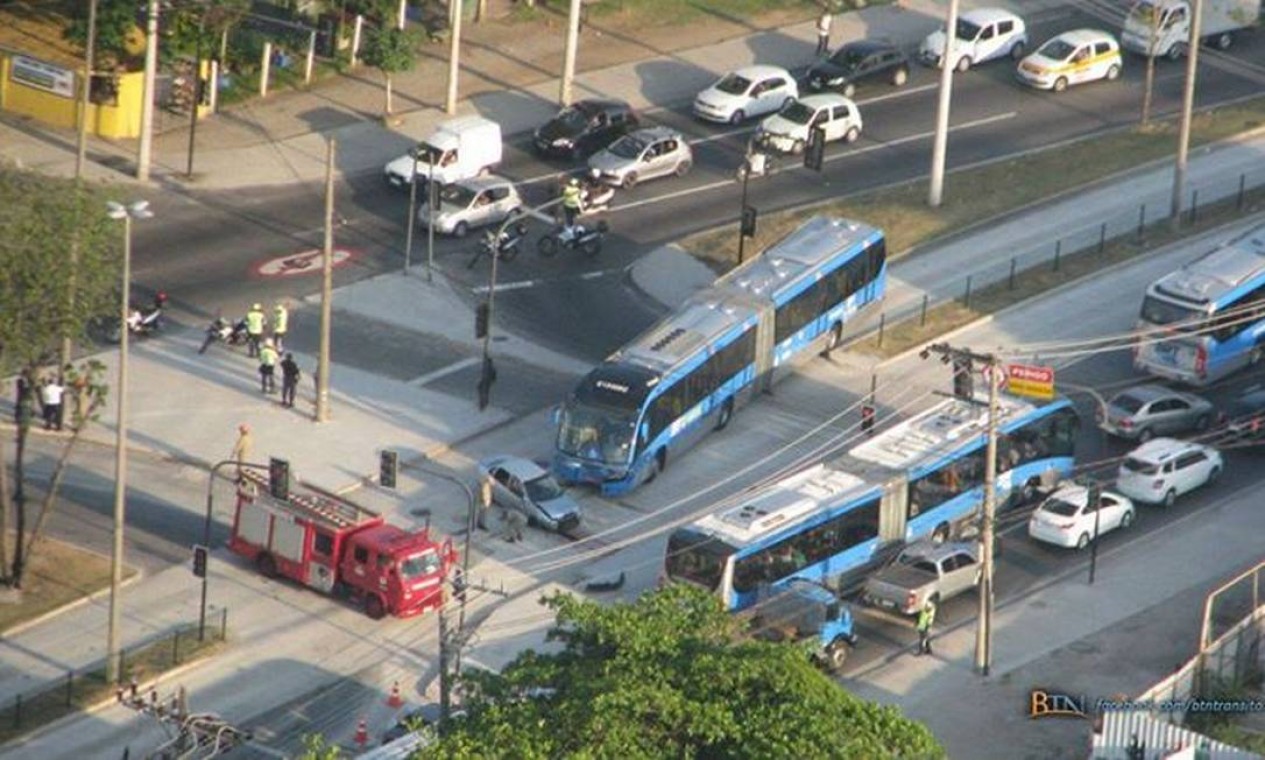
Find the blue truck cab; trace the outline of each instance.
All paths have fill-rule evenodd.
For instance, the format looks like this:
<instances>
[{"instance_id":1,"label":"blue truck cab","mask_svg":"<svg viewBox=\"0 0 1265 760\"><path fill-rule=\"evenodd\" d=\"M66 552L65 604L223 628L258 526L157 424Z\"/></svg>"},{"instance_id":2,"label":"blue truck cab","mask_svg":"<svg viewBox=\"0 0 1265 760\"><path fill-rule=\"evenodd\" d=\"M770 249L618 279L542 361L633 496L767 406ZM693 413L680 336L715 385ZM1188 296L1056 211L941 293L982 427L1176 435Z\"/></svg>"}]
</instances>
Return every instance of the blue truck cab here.
<instances>
[{"instance_id":1,"label":"blue truck cab","mask_svg":"<svg viewBox=\"0 0 1265 760\"><path fill-rule=\"evenodd\" d=\"M837 671L842 667L857 640L850 608L840 600L833 591L809 580L793 579L785 592L772 597L750 610L748 630L755 639L777 642L794 642L806 648L813 659L826 670Z\"/></svg>"}]
</instances>

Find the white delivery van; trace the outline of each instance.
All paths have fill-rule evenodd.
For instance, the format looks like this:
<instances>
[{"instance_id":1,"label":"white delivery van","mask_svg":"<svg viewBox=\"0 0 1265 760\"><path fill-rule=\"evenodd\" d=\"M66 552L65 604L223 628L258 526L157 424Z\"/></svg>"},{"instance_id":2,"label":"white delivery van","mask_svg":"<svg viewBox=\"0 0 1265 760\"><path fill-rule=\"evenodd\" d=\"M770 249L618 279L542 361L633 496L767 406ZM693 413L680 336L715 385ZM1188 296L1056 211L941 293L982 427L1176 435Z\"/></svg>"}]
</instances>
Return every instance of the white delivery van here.
<instances>
[{"instance_id":1,"label":"white delivery van","mask_svg":"<svg viewBox=\"0 0 1265 760\"><path fill-rule=\"evenodd\" d=\"M415 166L417 178L424 181L431 176L439 183L446 184L480 175L499 164L502 158L502 136L499 124L481 116L464 116L442 123L425 139L407 154L388 163L385 168L385 180L394 187L407 187L413 176Z\"/></svg>"},{"instance_id":2,"label":"white delivery van","mask_svg":"<svg viewBox=\"0 0 1265 760\"><path fill-rule=\"evenodd\" d=\"M1193 6L1185 0L1138 0L1125 18L1121 40L1122 47L1145 56L1153 52L1156 57L1177 58L1184 54L1190 38ZM1200 32L1204 42L1222 50L1231 47L1234 33L1256 25L1260 16L1261 0L1204 0Z\"/></svg>"}]
</instances>

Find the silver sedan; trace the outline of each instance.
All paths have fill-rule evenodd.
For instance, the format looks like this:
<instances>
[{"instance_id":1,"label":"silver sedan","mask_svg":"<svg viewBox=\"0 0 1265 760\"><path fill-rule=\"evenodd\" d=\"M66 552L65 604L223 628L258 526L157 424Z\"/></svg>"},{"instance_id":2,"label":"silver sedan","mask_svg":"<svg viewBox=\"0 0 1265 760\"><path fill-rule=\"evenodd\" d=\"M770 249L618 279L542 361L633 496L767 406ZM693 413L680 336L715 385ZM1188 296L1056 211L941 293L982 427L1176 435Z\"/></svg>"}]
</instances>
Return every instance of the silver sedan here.
<instances>
[{"instance_id":1,"label":"silver sedan","mask_svg":"<svg viewBox=\"0 0 1265 760\"><path fill-rule=\"evenodd\" d=\"M550 474L532 461L517 456L496 456L479 461L478 468L481 477L491 479L493 501L500 506L522 513L531 524L564 533L576 528L581 520L580 507L558 484Z\"/></svg>"},{"instance_id":2,"label":"silver sedan","mask_svg":"<svg viewBox=\"0 0 1265 760\"><path fill-rule=\"evenodd\" d=\"M588 162L589 167L597 172L603 182L625 188L631 188L643 180L670 175L683 176L691 169L693 158L690 146L679 132L663 127L656 127L638 130L622 137L610 146L591 157Z\"/></svg>"},{"instance_id":3,"label":"silver sedan","mask_svg":"<svg viewBox=\"0 0 1265 760\"><path fill-rule=\"evenodd\" d=\"M1145 442L1158 435L1172 435L1190 431L1202 431L1210 425L1215 416L1213 404L1202 397L1153 384L1134 386L1119 393L1107 403L1104 414L1100 413L1099 426L1105 431L1117 437Z\"/></svg>"}]
</instances>

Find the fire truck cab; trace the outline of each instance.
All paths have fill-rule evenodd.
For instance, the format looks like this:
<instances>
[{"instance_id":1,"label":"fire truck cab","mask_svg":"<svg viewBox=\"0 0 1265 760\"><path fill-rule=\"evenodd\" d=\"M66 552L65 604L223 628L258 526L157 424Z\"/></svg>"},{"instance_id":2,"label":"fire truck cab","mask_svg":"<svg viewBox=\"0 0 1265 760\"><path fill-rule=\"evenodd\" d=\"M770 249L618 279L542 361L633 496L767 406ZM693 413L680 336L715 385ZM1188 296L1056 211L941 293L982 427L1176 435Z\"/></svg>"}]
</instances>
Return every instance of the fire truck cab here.
<instances>
[{"instance_id":1,"label":"fire truck cab","mask_svg":"<svg viewBox=\"0 0 1265 760\"><path fill-rule=\"evenodd\" d=\"M456 558L450 539L435 541L426 529L413 533L386 522L382 516L305 483L293 489L285 501L269 495L266 477L245 471L238 488L237 504L229 544L231 551L253 562L263 576L288 578L329 595L347 595L361 605L368 616L377 620L388 614L403 618L441 607L445 598L444 581Z\"/></svg>"}]
</instances>

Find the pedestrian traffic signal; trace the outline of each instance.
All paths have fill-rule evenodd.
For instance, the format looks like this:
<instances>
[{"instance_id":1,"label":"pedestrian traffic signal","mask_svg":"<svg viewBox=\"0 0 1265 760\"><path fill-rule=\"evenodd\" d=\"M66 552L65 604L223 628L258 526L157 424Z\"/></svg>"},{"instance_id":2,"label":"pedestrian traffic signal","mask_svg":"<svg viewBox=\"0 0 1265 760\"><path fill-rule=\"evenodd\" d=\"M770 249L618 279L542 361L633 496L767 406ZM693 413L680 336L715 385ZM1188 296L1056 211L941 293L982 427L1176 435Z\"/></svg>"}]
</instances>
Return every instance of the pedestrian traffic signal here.
<instances>
[{"instance_id":1,"label":"pedestrian traffic signal","mask_svg":"<svg viewBox=\"0 0 1265 760\"><path fill-rule=\"evenodd\" d=\"M480 379L478 385L478 404L480 411L486 409L490 402L490 391L492 386L496 379L496 373L491 357L485 357L483 363Z\"/></svg>"},{"instance_id":2,"label":"pedestrian traffic signal","mask_svg":"<svg viewBox=\"0 0 1265 760\"><path fill-rule=\"evenodd\" d=\"M288 500L290 485L290 466L288 460L270 457L269 468L269 492L272 497L281 500Z\"/></svg>"},{"instance_id":3,"label":"pedestrian traffic signal","mask_svg":"<svg viewBox=\"0 0 1265 760\"><path fill-rule=\"evenodd\" d=\"M824 132L820 126L810 131L808 142L804 152L804 167L818 172L822 171L824 160Z\"/></svg>"},{"instance_id":4,"label":"pedestrian traffic signal","mask_svg":"<svg viewBox=\"0 0 1265 760\"><path fill-rule=\"evenodd\" d=\"M972 366L969 358L953 358L953 393L955 397L964 400L973 400L974 396Z\"/></svg>"},{"instance_id":5,"label":"pedestrian traffic signal","mask_svg":"<svg viewBox=\"0 0 1265 760\"><path fill-rule=\"evenodd\" d=\"M395 488L398 471L398 453L390 450L383 450L380 455L380 473L379 482L382 487L387 488Z\"/></svg>"},{"instance_id":6,"label":"pedestrian traffic signal","mask_svg":"<svg viewBox=\"0 0 1265 760\"><path fill-rule=\"evenodd\" d=\"M744 206L742 210L741 225L740 234L744 237L754 237L756 233L757 213L757 209L752 206Z\"/></svg>"},{"instance_id":7,"label":"pedestrian traffic signal","mask_svg":"<svg viewBox=\"0 0 1265 760\"><path fill-rule=\"evenodd\" d=\"M476 320L475 331L476 339L481 339L486 337L489 330L490 308L487 301L478 305L476 309Z\"/></svg>"},{"instance_id":8,"label":"pedestrian traffic signal","mask_svg":"<svg viewBox=\"0 0 1265 760\"><path fill-rule=\"evenodd\" d=\"M197 545L193 545L193 573L195 577L204 578L207 576L207 572L208 556L209 552L207 546Z\"/></svg>"}]
</instances>

